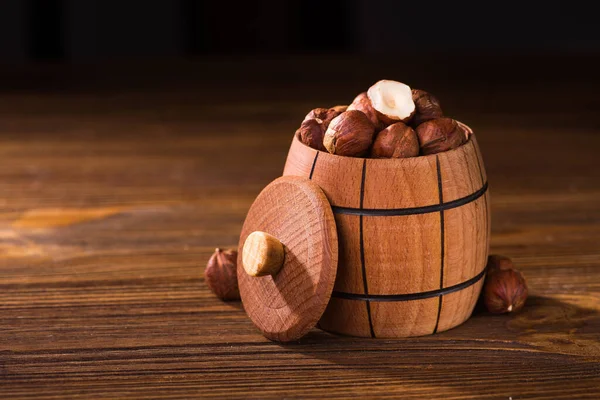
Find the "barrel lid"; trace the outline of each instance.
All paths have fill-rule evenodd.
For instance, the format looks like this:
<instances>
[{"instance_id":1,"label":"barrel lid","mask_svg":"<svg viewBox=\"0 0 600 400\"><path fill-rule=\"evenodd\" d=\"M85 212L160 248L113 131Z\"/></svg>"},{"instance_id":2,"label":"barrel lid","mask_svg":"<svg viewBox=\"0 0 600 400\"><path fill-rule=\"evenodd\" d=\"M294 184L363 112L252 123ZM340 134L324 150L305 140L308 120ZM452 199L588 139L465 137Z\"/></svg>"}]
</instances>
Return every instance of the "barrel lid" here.
<instances>
[{"instance_id":1,"label":"barrel lid","mask_svg":"<svg viewBox=\"0 0 600 400\"><path fill-rule=\"evenodd\" d=\"M275 180L262 190L250 208L243 226L239 243L237 275L243 305L249 317L268 339L285 342L299 339L317 324L330 300L335 280L338 260L338 246L336 226L331 206L321 189L313 182L303 177L285 176ZM277 264L277 268L273 271L273 264Z\"/></svg>"}]
</instances>

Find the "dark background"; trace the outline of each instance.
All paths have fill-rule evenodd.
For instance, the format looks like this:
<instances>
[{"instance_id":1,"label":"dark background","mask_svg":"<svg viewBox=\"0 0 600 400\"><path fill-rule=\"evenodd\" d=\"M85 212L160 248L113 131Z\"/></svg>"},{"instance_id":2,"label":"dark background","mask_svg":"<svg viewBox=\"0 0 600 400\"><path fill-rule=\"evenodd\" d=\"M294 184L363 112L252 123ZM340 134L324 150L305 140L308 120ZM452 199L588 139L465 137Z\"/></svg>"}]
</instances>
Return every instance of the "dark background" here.
<instances>
[{"instance_id":1,"label":"dark background","mask_svg":"<svg viewBox=\"0 0 600 400\"><path fill-rule=\"evenodd\" d=\"M600 50L600 30L597 25L597 16L585 3L575 1L517 2L480 2L473 4L461 4L454 2L374 0L298 1L263 0L243 1L141 0L3 0L0 6L0 61L11 64L34 61L66 61L81 62L130 58L161 58L196 57L205 55L322 54L395 55L399 57L410 55L414 51L438 53L456 51L483 52L588 53L597 54Z\"/></svg>"}]
</instances>

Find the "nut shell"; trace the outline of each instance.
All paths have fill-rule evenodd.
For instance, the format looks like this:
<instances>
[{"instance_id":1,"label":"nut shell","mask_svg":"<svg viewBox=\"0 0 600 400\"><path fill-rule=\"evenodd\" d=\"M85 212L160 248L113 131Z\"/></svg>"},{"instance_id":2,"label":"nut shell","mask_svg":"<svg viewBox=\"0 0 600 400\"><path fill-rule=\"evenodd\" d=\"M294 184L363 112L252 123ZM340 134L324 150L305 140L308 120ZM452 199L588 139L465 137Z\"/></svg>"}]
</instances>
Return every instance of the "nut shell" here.
<instances>
[{"instance_id":1,"label":"nut shell","mask_svg":"<svg viewBox=\"0 0 600 400\"><path fill-rule=\"evenodd\" d=\"M470 127L463 123L459 121L456 121L459 126L464 132L466 140L468 140L473 133L473 131Z\"/></svg>"},{"instance_id":2,"label":"nut shell","mask_svg":"<svg viewBox=\"0 0 600 400\"><path fill-rule=\"evenodd\" d=\"M372 146L370 156L373 158L404 158L415 157L419 155L419 143L415 131L403 123L399 122L389 126L378 133Z\"/></svg>"},{"instance_id":3,"label":"nut shell","mask_svg":"<svg viewBox=\"0 0 600 400\"><path fill-rule=\"evenodd\" d=\"M213 293L222 300L239 300L240 296L237 278L237 260L238 252L234 250L224 250L217 248L209 260L204 272L204 277L207 284Z\"/></svg>"},{"instance_id":4,"label":"nut shell","mask_svg":"<svg viewBox=\"0 0 600 400\"><path fill-rule=\"evenodd\" d=\"M415 114L411 122L412 126L417 126L426 121L433 119L442 117L443 115L439 100L433 95L423 90L417 89L412 89L412 97L415 104Z\"/></svg>"},{"instance_id":5,"label":"nut shell","mask_svg":"<svg viewBox=\"0 0 600 400\"><path fill-rule=\"evenodd\" d=\"M463 128L454 119L442 117L430 120L423 123L416 127L416 131L420 145L421 150L421 154L426 155L438 153L456 148L465 143L467 139Z\"/></svg>"},{"instance_id":6,"label":"nut shell","mask_svg":"<svg viewBox=\"0 0 600 400\"><path fill-rule=\"evenodd\" d=\"M510 269L499 269L487 275L483 291L485 305L489 312L499 314L503 313L516 312L523 308L528 294L528 288L525 280L520 272L512 268Z\"/></svg>"},{"instance_id":7,"label":"nut shell","mask_svg":"<svg viewBox=\"0 0 600 400\"><path fill-rule=\"evenodd\" d=\"M356 110L350 110L341 114L332 120L325 134L324 141L324 146L330 153L338 155L353 157L359 157L366 154L373 141L375 130L373 125L363 112Z\"/></svg>"}]
</instances>

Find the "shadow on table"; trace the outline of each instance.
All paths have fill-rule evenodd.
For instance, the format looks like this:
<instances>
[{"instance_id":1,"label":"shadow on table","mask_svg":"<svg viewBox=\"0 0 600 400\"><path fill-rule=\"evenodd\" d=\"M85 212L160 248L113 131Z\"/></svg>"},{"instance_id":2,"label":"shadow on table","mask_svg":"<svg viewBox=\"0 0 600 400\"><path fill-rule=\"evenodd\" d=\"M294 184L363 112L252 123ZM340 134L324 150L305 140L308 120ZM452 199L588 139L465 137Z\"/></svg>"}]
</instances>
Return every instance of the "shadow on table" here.
<instances>
[{"instance_id":1,"label":"shadow on table","mask_svg":"<svg viewBox=\"0 0 600 400\"><path fill-rule=\"evenodd\" d=\"M545 297L530 297L524 309L506 322L506 326L509 331L517 333L519 342L553 353L574 355L600 359L600 300L595 296L587 294L582 294L572 297L572 303ZM591 307L587 307L574 304L575 302Z\"/></svg>"},{"instance_id":2,"label":"shadow on table","mask_svg":"<svg viewBox=\"0 0 600 400\"><path fill-rule=\"evenodd\" d=\"M288 344L282 346L330 364L332 370L359 370L366 380L392 380L396 383L414 384L435 389L442 387L450 391L479 393L501 377L508 389L512 381L519 383L518 371L526 371L541 378L548 371L563 367L568 369L573 363L600 362L600 319L596 297L581 295L572 301L587 304L595 308L583 307L548 297L530 297L524 309L514 315L494 315L478 309L465 324L446 332L422 337L395 339L376 339L343 337L316 330L312 331L298 343Z\"/></svg>"}]
</instances>

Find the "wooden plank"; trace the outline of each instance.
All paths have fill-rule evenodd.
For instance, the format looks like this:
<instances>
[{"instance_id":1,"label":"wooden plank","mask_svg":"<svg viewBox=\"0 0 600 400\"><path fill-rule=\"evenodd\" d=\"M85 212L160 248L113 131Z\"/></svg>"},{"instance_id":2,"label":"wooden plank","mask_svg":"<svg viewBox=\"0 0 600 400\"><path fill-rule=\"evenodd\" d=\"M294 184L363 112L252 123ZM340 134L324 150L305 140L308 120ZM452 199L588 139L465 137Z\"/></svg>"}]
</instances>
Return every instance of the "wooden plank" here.
<instances>
[{"instance_id":1,"label":"wooden plank","mask_svg":"<svg viewBox=\"0 0 600 400\"><path fill-rule=\"evenodd\" d=\"M435 157L419 157L399 160L373 159L368 160L367 165L364 196L364 208L375 209L396 209L428 206L438 203L437 177L435 161Z\"/></svg>"},{"instance_id":2,"label":"wooden plank","mask_svg":"<svg viewBox=\"0 0 600 400\"><path fill-rule=\"evenodd\" d=\"M365 292L361 258L360 253L360 217L352 215L336 214L335 218L338 231L338 244L340 253L338 263L338 273L336 277L336 283L333 290L347 293L364 294Z\"/></svg>"},{"instance_id":3,"label":"wooden plank","mask_svg":"<svg viewBox=\"0 0 600 400\"><path fill-rule=\"evenodd\" d=\"M365 266L370 294L398 294L417 293L440 289L441 260L442 256L440 233L440 217L438 212L417 215L384 217L364 217Z\"/></svg>"},{"instance_id":4,"label":"wooden plank","mask_svg":"<svg viewBox=\"0 0 600 400\"><path fill-rule=\"evenodd\" d=\"M484 269L487 263L487 242L489 238L487 234L488 223L485 197L481 197L474 202L452 209L444 211L444 221L445 233L444 244L445 248L444 255L444 266L443 287L448 287L462 283L474 277Z\"/></svg>"}]
</instances>

